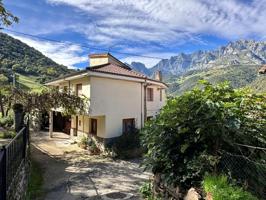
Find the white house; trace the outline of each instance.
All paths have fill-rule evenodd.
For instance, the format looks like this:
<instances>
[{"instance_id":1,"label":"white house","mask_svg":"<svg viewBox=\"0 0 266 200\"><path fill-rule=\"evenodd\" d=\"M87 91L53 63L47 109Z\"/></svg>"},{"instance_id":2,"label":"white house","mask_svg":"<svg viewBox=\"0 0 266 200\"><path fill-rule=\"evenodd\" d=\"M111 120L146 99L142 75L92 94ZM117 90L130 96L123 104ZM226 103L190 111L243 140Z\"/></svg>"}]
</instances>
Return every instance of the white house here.
<instances>
[{"instance_id":1,"label":"white house","mask_svg":"<svg viewBox=\"0 0 266 200\"><path fill-rule=\"evenodd\" d=\"M53 115L54 126L50 126L50 132L54 129L67 132L72 136L93 135L104 140L120 136L125 132L132 130L132 128L142 128L146 120L157 115L165 104L166 98L165 90L168 86L161 81L161 74L157 73L155 79L151 79L144 75L135 71L108 53L109 54L94 54L89 56L90 60L90 66L84 70L67 75L51 81L45 85L57 87L61 90L68 90L78 95L85 95L89 100L89 105L87 109L87 114L65 117L55 111Z\"/></svg>"}]
</instances>

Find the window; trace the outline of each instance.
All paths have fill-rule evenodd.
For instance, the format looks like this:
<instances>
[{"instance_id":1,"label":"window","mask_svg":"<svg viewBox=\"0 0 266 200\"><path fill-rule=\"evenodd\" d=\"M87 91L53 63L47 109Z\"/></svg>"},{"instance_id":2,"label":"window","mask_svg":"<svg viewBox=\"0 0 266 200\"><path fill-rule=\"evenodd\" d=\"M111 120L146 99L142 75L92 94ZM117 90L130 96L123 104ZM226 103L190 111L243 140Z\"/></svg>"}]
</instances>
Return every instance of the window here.
<instances>
[{"instance_id":1,"label":"window","mask_svg":"<svg viewBox=\"0 0 266 200\"><path fill-rule=\"evenodd\" d=\"M81 120L78 121L79 126L81 126Z\"/></svg>"},{"instance_id":2,"label":"window","mask_svg":"<svg viewBox=\"0 0 266 200\"><path fill-rule=\"evenodd\" d=\"M97 119L91 119L90 130L90 132L91 134L95 134L96 136L97 132Z\"/></svg>"},{"instance_id":3,"label":"window","mask_svg":"<svg viewBox=\"0 0 266 200\"><path fill-rule=\"evenodd\" d=\"M153 101L153 88L147 88L147 101Z\"/></svg>"},{"instance_id":4,"label":"window","mask_svg":"<svg viewBox=\"0 0 266 200\"><path fill-rule=\"evenodd\" d=\"M160 101L162 101L162 97L163 93L162 94L162 89L160 89Z\"/></svg>"},{"instance_id":5,"label":"window","mask_svg":"<svg viewBox=\"0 0 266 200\"><path fill-rule=\"evenodd\" d=\"M148 116L147 119L147 121L149 121L153 119L153 116Z\"/></svg>"},{"instance_id":6,"label":"window","mask_svg":"<svg viewBox=\"0 0 266 200\"><path fill-rule=\"evenodd\" d=\"M129 133L134 131L135 129L135 119L133 118L129 119L123 119L123 133Z\"/></svg>"},{"instance_id":7,"label":"window","mask_svg":"<svg viewBox=\"0 0 266 200\"><path fill-rule=\"evenodd\" d=\"M76 95L78 96L82 96L82 84L77 84L76 87Z\"/></svg>"},{"instance_id":8,"label":"window","mask_svg":"<svg viewBox=\"0 0 266 200\"><path fill-rule=\"evenodd\" d=\"M68 86L64 86L63 89L63 90L66 94L68 91Z\"/></svg>"}]
</instances>

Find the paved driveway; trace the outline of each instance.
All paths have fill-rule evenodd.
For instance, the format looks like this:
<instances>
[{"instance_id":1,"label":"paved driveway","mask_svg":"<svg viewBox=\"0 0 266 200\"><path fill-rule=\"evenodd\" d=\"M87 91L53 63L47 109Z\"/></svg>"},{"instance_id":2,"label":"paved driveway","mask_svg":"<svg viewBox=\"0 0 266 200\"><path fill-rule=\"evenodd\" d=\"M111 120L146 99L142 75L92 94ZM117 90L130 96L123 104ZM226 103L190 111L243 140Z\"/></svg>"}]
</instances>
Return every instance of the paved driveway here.
<instances>
[{"instance_id":1,"label":"paved driveway","mask_svg":"<svg viewBox=\"0 0 266 200\"><path fill-rule=\"evenodd\" d=\"M40 134L32 138L33 142L32 153L33 158L41 165L44 173L44 184L45 200L54 200L101 199L105 199L105 194L116 192L133 195L130 199L140 199L138 192L139 187L143 181L149 178L149 174L144 172L139 166L140 160L134 160L127 161L119 160L115 160L101 156L89 156L86 151L79 148L65 135L61 133L56 133L53 139L50 140L47 133L40 133Z\"/></svg>"}]
</instances>

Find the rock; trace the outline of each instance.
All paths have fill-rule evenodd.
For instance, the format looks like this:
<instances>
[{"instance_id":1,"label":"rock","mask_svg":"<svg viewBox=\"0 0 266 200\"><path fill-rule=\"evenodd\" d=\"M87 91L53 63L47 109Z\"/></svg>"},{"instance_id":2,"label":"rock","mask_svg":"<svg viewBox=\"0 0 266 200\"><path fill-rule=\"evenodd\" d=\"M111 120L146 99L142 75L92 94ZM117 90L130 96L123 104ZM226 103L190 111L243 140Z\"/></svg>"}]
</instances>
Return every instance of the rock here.
<instances>
[{"instance_id":1,"label":"rock","mask_svg":"<svg viewBox=\"0 0 266 200\"><path fill-rule=\"evenodd\" d=\"M201 196L200 196L194 188L190 188L187 193L187 194L184 199L185 200L199 200Z\"/></svg>"}]
</instances>

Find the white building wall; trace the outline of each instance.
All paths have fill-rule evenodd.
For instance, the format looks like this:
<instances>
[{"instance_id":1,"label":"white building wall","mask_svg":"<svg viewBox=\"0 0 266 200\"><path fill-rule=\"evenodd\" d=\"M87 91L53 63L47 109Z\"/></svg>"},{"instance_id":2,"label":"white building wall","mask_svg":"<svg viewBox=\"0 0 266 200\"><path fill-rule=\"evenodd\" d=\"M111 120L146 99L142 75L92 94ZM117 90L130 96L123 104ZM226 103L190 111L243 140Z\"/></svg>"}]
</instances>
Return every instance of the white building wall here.
<instances>
[{"instance_id":1,"label":"white building wall","mask_svg":"<svg viewBox=\"0 0 266 200\"><path fill-rule=\"evenodd\" d=\"M141 115L143 108L141 109L143 102L141 102L141 87L141 83L122 80L113 79L96 77L91 77L91 99L90 116L105 116L105 129L106 133L102 136L105 138L108 138L120 136L122 133L122 120L129 118L135 118L135 123L137 128L141 128Z\"/></svg>"},{"instance_id":2,"label":"white building wall","mask_svg":"<svg viewBox=\"0 0 266 200\"><path fill-rule=\"evenodd\" d=\"M165 105L166 97L165 89L161 89L161 87L157 85L151 85L147 87L149 88L153 88L153 101L147 101L147 117L152 116L157 116L155 115L159 114L161 108ZM160 90L162 90L162 101L160 101Z\"/></svg>"}]
</instances>

